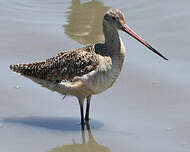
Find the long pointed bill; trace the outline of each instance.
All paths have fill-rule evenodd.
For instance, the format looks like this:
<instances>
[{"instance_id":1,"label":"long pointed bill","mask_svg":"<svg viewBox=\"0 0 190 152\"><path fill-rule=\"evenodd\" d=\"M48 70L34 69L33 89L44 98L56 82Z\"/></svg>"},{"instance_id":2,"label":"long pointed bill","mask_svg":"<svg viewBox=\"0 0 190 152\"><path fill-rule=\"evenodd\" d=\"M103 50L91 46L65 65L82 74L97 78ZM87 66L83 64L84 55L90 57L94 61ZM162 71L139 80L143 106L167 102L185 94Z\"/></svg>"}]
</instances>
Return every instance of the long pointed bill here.
<instances>
[{"instance_id":1,"label":"long pointed bill","mask_svg":"<svg viewBox=\"0 0 190 152\"><path fill-rule=\"evenodd\" d=\"M134 32L131 28L126 25L125 24L122 28L122 30L130 35L144 45L152 51L161 57L166 60L169 60L165 57L155 49L151 46L144 40Z\"/></svg>"}]
</instances>

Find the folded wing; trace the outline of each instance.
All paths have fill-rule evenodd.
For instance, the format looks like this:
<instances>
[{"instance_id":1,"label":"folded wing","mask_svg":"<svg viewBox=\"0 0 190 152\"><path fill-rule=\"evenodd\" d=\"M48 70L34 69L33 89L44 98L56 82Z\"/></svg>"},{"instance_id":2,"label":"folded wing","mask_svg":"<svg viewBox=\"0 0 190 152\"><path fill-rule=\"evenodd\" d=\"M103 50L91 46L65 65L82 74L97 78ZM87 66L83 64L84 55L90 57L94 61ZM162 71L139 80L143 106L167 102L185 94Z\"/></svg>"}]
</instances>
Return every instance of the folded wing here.
<instances>
[{"instance_id":1,"label":"folded wing","mask_svg":"<svg viewBox=\"0 0 190 152\"><path fill-rule=\"evenodd\" d=\"M95 70L98 65L97 55L96 54L92 49L93 48L89 49L87 46L87 48L77 49L78 50L65 51L61 52L56 56L48 59L44 61L27 64L20 64L10 65L10 69L22 75L27 77L41 79L50 81L54 82L67 81L72 81L74 77L79 76L81 76Z\"/></svg>"}]
</instances>

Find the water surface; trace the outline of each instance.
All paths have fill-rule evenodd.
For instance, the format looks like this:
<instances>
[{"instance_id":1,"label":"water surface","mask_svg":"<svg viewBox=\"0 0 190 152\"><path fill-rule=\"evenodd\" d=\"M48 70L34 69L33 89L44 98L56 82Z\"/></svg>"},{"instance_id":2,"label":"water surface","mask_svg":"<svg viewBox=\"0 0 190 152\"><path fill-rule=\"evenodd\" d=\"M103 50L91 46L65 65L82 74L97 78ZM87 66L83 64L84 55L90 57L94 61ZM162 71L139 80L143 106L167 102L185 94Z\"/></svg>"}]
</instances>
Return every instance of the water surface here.
<instances>
[{"instance_id":1,"label":"water surface","mask_svg":"<svg viewBox=\"0 0 190 152\"><path fill-rule=\"evenodd\" d=\"M30 0L26 1L22 0L0 0L0 49L1 85L0 90L1 94L0 103L0 123L2 126L0 129L0 151L6 152L15 151L23 152L27 151L45 152L70 151L74 150L83 151L87 147L93 151L119 152L128 151L132 152L145 151L189 152L190 148L190 120L189 118L190 96L189 92L190 88L190 74L189 70L190 64L189 38L190 30L190 20L189 1L176 1L168 0L155 2L150 0L136 1L123 0L113 1L100 0L84 1L74 0L70 1L52 0ZM120 76L112 88L103 93L92 98L90 131L81 132L79 108L76 98L70 97L63 100L61 95L43 88L29 80L13 73L8 68L10 64L19 63L25 63L43 60L54 55L60 51L66 49L77 48L93 42L101 42L105 39L102 34L102 15L111 7L119 8L124 12L128 25L152 45L169 58L169 61L165 61L161 58L152 53L136 41L124 33L120 33L127 50L124 66Z\"/></svg>"}]
</instances>

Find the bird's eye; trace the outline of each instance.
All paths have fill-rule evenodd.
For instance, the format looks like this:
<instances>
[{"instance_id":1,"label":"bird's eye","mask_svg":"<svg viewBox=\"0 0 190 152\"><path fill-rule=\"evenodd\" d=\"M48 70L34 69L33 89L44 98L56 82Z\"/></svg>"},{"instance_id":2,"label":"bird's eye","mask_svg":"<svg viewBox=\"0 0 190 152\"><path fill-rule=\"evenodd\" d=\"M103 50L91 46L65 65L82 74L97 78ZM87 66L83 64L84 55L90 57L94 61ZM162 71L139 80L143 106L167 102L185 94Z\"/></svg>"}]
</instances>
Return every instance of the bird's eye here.
<instances>
[{"instance_id":1,"label":"bird's eye","mask_svg":"<svg viewBox=\"0 0 190 152\"><path fill-rule=\"evenodd\" d=\"M117 20L116 19L113 15L112 18L113 20Z\"/></svg>"}]
</instances>

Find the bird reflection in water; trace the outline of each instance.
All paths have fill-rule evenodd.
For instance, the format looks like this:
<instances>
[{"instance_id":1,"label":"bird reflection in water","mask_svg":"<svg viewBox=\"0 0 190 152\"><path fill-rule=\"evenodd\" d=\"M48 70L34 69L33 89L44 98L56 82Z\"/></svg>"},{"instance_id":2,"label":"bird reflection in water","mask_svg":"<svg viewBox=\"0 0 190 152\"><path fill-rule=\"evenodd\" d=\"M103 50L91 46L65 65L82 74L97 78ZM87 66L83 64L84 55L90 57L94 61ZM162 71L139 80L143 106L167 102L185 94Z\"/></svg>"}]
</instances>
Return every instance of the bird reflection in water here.
<instances>
[{"instance_id":1,"label":"bird reflection in water","mask_svg":"<svg viewBox=\"0 0 190 152\"><path fill-rule=\"evenodd\" d=\"M73 144L61 146L57 146L57 147L49 151L52 152L110 152L112 151L108 148L104 146L97 143L94 138L91 132L90 126L89 123L86 123L86 127L88 132L88 141L86 142L85 132L84 125L81 125L82 142L81 144L76 143L73 139Z\"/></svg>"},{"instance_id":2,"label":"bird reflection in water","mask_svg":"<svg viewBox=\"0 0 190 152\"><path fill-rule=\"evenodd\" d=\"M105 12L110 8L105 6L104 5L102 2L96 0L88 1L90 2L81 3L80 0L72 0L72 4L71 7L68 8L69 10L65 12L67 17L67 20L68 24L63 25L65 33L66 34L72 39L83 45L99 42L104 42L104 36L102 30L102 17Z\"/></svg>"}]
</instances>

